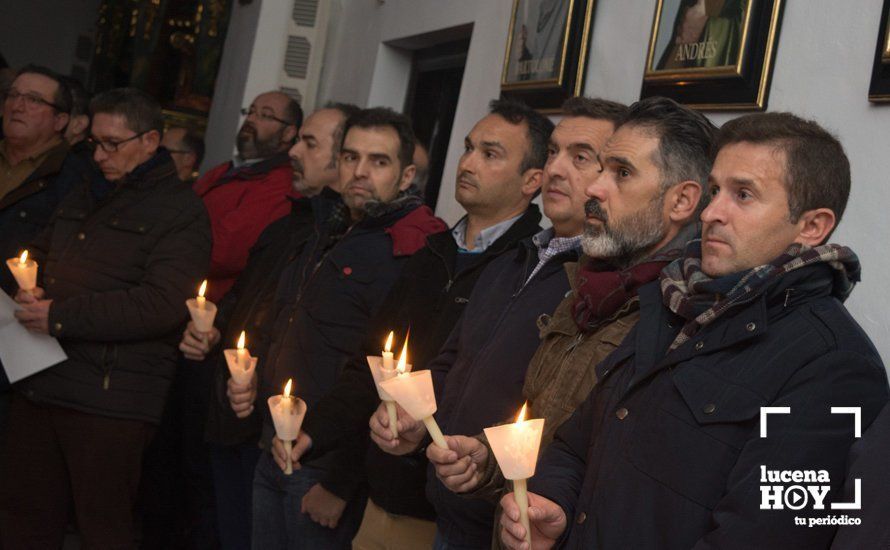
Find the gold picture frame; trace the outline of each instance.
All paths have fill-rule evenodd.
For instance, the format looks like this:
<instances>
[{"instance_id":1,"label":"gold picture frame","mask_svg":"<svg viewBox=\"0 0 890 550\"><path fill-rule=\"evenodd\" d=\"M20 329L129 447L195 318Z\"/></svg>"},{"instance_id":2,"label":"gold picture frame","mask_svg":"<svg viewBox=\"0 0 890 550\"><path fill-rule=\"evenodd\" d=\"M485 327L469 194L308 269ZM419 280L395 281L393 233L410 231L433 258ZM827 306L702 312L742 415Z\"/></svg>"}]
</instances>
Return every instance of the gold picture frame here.
<instances>
[{"instance_id":1,"label":"gold picture frame","mask_svg":"<svg viewBox=\"0 0 890 550\"><path fill-rule=\"evenodd\" d=\"M657 0L649 39L641 93L641 98L660 94L701 110L765 110L783 9L783 0Z\"/></svg>"},{"instance_id":2,"label":"gold picture frame","mask_svg":"<svg viewBox=\"0 0 890 550\"><path fill-rule=\"evenodd\" d=\"M880 19L878 36L868 96L869 101L873 103L890 103L890 0L885 0Z\"/></svg>"},{"instance_id":3,"label":"gold picture frame","mask_svg":"<svg viewBox=\"0 0 890 550\"><path fill-rule=\"evenodd\" d=\"M517 98L542 111L551 112L558 110L562 102L569 97L582 94L585 75L588 49L595 0L514 0L511 15L501 77L502 96Z\"/></svg>"}]
</instances>

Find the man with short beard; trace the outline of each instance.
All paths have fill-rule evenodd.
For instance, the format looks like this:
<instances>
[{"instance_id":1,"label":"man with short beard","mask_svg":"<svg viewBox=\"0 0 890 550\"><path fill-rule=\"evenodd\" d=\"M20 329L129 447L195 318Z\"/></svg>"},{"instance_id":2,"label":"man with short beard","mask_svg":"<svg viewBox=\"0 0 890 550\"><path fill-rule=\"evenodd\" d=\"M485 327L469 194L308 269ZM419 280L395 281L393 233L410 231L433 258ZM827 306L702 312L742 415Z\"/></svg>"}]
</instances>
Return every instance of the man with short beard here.
<instances>
[{"instance_id":1,"label":"man with short beard","mask_svg":"<svg viewBox=\"0 0 890 550\"><path fill-rule=\"evenodd\" d=\"M248 332L250 354L259 359L257 369L263 371L269 335L263 328L267 319L274 313L273 301L282 271L300 251L314 229L311 199L306 196L292 199L289 214L268 225L252 248L247 265L231 289L219 304L214 326L207 338L201 338L190 321L179 347L187 359L198 361L206 359L213 367L211 394L204 437L210 445L210 464L212 469L218 534L223 548L250 548L253 471L261 453L258 443L261 429L261 415L254 412L255 383L238 384L231 378L221 348L231 347L243 329ZM295 171L294 182L304 194L337 196L331 188L337 187L339 150L346 119L360 110L357 106L341 103L330 103L308 116L300 131L300 139L289 152Z\"/></svg>"},{"instance_id":2,"label":"man with short beard","mask_svg":"<svg viewBox=\"0 0 890 550\"><path fill-rule=\"evenodd\" d=\"M529 364L523 388L523 401L529 402L529 417L545 419L542 446L548 443L558 427L584 399L597 381L591 368L612 351L639 317L637 287L655 279L668 260L678 256L698 227L692 222L698 210L703 182L710 165L708 157L713 127L704 117L667 99L649 99L619 110L608 121L618 127L604 145L593 140L595 125L602 120L603 100L572 98L562 107L565 116L551 135L549 159L545 171L551 188L577 189L588 197L582 214L586 221L581 243L584 254L578 263L566 264L573 289L552 313L539 322L541 343ZM429 445L427 452L443 484L454 492L497 502L507 485L483 433L475 436L447 436L448 450ZM635 180L624 178L619 188L619 173L626 169L615 162L619 155L621 160L636 164Z\"/></svg>"},{"instance_id":3,"label":"man with short beard","mask_svg":"<svg viewBox=\"0 0 890 550\"><path fill-rule=\"evenodd\" d=\"M206 297L217 303L233 284L239 272L244 268L250 248L267 225L287 213L289 208L288 196L291 192L292 171L286 154L294 143L304 117L299 103L282 92L273 91L258 95L248 109L241 109L245 119L236 137L237 154L233 159L210 170L194 184L194 190L203 200L210 216L213 233L213 249Z\"/></svg>"}]
</instances>

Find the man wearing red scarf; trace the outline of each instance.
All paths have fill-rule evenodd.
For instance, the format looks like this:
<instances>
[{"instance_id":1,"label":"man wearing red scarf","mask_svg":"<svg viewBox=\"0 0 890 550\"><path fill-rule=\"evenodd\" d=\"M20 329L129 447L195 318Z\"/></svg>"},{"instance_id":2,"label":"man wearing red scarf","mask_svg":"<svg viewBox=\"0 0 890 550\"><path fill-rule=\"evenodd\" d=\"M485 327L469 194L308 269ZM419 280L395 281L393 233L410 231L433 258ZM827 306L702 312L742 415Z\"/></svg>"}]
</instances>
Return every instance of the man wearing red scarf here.
<instances>
[{"instance_id":1,"label":"man wearing red scarf","mask_svg":"<svg viewBox=\"0 0 890 550\"><path fill-rule=\"evenodd\" d=\"M614 133L597 153L590 167L579 161L579 144L584 144L583 116L566 116L551 135L550 156L544 173L552 180L564 180L574 187L586 187L586 223L582 244L584 255L577 264L566 264L573 289L551 315L539 319L541 343L528 367L522 392L531 408L530 417L546 418L541 448L547 445L558 427L565 422L596 384L595 365L613 351L639 318L638 287L655 280L663 267L681 255L686 243L698 234L698 225L694 221L700 209L702 190L710 168L709 149L715 129L704 117L667 99L653 98L637 102L618 122ZM476 437L447 436L449 451L430 445L426 452L437 468L437 475L452 491L497 501L507 485L482 434Z\"/></svg>"}]
</instances>

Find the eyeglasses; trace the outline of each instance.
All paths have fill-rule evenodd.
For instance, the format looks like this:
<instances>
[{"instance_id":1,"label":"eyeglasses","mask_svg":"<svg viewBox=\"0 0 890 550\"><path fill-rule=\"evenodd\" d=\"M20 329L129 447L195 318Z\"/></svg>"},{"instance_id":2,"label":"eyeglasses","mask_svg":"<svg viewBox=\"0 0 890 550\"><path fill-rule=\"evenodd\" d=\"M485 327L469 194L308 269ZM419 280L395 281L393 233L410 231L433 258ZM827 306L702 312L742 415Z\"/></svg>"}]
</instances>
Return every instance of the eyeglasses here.
<instances>
[{"instance_id":1,"label":"eyeglasses","mask_svg":"<svg viewBox=\"0 0 890 550\"><path fill-rule=\"evenodd\" d=\"M15 90L9 90L5 97L5 102L13 103L20 98L24 101L25 105L28 109L33 110L41 106L49 106L60 112L65 112L60 106L44 99L35 93L22 93Z\"/></svg>"},{"instance_id":2,"label":"eyeglasses","mask_svg":"<svg viewBox=\"0 0 890 550\"><path fill-rule=\"evenodd\" d=\"M129 138L119 141L101 141L90 135L86 140L87 144L94 150L98 147L102 149L104 152L109 153L117 152L122 145L138 138L147 133L149 131L143 131Z\"/></svg>"},{"instance_id":3,"label":"eyeglasses","mask_svg":"<svg viewBox=\"0 0 890 550\"><path fill-rule=\"evenodd\" d=\"M290 125L294 123L282 119L270 114L256 111L256 109L252 108L242 108L240 111L242 115L246 117L252 115L261 120L268 121L275 121L285 125Z\"/></svg>"}]
</instances>

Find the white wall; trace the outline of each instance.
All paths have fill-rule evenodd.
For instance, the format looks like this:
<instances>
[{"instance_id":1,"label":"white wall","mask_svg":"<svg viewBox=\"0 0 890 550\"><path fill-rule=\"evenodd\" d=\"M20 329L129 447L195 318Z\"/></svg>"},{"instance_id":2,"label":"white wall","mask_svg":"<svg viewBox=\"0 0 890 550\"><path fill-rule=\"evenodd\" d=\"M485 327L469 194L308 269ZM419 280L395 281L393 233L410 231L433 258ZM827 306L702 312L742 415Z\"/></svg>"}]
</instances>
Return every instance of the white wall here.
<instances>
[{"instance_id":1,"label":"white wall","mask_svg":"<svg viewBox=\"0 0 890 550\"><path fill-rule=\"evenodd\" d=\"M890 273L890 254L885 253L883 239L890 235L890 186L886 185L890 167L890 105L878 108L867 103L867 92L883 0L844 2L833 0L786 0L786 4L769 101L769 110L789 110L817 120L840 135L853 166L853 189L848 209L833 240L852 246L863 262L863 280L847 304L875 342L886 363L890 366L890 289L883 282L883 273ZM437 213L451 223L462 213L453 199L453 179L464 136L476 120L485 114L487 102L498 95L500 73L512 0L340 0L330 36L328 54L320 88L321 99L342 99L366 105L369 98L382 103L389 92L396 104L401 96L385 87L405 77L394 73L400 64L379 56L392 54L382 43L468 22L475 24L445 170ZM630 102L638 99L654 5L652 0L597 0L585 95ZM719 125L735 115L715 114L712 119Z\"/></svg>"}]
</instances>

